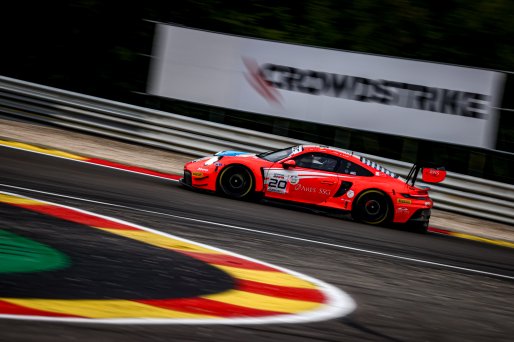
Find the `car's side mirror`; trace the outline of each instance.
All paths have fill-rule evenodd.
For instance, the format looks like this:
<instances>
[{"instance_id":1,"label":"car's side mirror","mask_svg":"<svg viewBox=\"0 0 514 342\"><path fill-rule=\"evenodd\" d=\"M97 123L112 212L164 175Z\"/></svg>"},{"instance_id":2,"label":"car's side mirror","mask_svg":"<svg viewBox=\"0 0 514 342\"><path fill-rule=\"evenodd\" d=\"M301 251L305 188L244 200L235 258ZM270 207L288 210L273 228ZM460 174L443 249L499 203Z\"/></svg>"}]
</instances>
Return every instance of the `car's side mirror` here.
<instances>
[{"instance_id":1,"label":"car's side mirror","mask_svg":"<svg viewBox=\"0 0 514 342\"><path fill-rule=\"evenodd\" d=\"M445 179L446 175L446 172L444 168L423 168L422 175L422 180L427 183L437 183L441 182Z\"/></svg>"},{"instance_id":2,"label":"car's side mirror","mask_svg":"<svg viewBox=\"0 0 514 342\"><path fill-rule=\"evenodd\" d=\"M282 163L282 166L284 169L293 168L297 165L296 164L295 160L291 159L287 160Z\"/></svg>"}]
</instances>

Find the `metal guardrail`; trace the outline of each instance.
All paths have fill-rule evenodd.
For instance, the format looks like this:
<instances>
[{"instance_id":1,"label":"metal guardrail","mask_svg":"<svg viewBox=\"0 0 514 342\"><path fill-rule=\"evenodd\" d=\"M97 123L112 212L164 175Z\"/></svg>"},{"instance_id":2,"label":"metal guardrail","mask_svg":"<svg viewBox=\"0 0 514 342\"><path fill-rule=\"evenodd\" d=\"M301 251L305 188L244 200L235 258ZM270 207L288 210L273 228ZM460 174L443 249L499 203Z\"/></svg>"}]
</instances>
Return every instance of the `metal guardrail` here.
<instances>
[{"instance_id":1,"label":"metal guardrail","mask_svg":"<svg viewBox=\"0 0 514 342\"><path fill-rule=\"evenodd\" d=\"M157 147L194 156L203 156L222 150L241 150L251 152L259 152L308 142L200 120L160 111L130 105L22 81L0 76L0 112L15 117L46 123L146 145ZM464 175L448 172L448 177L442 184L428 186L432 187L431 196L434 200L436 208L492 220L514 225L514 186ZM407 163L369 155L360 154L375 161L405 177L412 166Z\"/></svg>"},{"instance_id":2,"label":"metal guardrail","mask_svg":"<svg viewBox=\"0 0 514 342\"><path fill-rule=\"evenodd\" d=\"M280 148L305 142L288 138L200 120L178 115L93 97L26 82L0 76L0 111L9 115L75 129L175 151L195 156L204 156L215 151L233 149L258 152L272 148Z\"/></svg>"}]
</instances>

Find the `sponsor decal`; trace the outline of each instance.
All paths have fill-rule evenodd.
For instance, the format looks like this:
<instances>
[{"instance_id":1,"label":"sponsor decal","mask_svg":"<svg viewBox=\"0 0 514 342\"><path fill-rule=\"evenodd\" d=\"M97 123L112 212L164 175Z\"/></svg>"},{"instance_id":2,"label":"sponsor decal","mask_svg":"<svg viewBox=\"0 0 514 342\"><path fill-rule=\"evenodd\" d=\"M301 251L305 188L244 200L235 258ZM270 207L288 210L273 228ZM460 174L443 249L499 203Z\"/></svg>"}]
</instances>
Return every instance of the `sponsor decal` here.
<instances>
[{"instance_id":1,"label":"sponsor decal","mask_svg":"<svg viewBox=\"0 0 514 342\"><path fill-rule=\"evenodd\" d=\"M301 184L297 184L294 189L297 191L308 192L313 193L317 192L317 188L315 187L308 187Z\"/></svg>"},{"instance_id":2,"label":"sponsor decal","mask_svg":"<svg viewBox=\"0 0 514 342\"><path fill-rule=\"evenodd\" d=\"M400 207L398 209L397 207L397 212L400 214L407 214L409 213L409 209L408 208Z\"/></svg>"},{"instance_id":3,"label":"sponsor decal","mask_svg":"<svg viewBox=\"0 0 514 342\"><path fill-rule=\"evenodd\" d=\"M299 145L300 146L296 146L292 148L292 152L291 155L293 155L299 153L303 150L303 146Z\"/></svg>"},{"instance_id":4,"label":"sponsor decal","mask_svg":"<svg viewBox=\"0 0 514 342\"><path fill-rule=\"evenodd\" d=\"M266 183L267 185L267 191L269 192L282 193L282 194L287 193L287 184L288 184L285 178L284 174L275 173L268 179Z\"/></svg>"},{"instance_id":5,"label":"sponsor decal","mask_svg":"<svg viewBox=\"0 0 514 342\"><path fill-rule=\"evenodd\" d=\"M201 172L194 172L191 174L195 177L202 177L205 175Z\"/></svg>"},{"instance_id":6,"label":"sponsor decal","mask_svg":"<svg viewBox=\"0 0 514 342\"><path fill-rule=\"evenodd\" d=\"M428 201L424 203L425 206L430 207L431 207L431 202L428 202Z\"/></svg>"},{"instance_id":7,"label":"sponsor decal","mask_svg":"<svg viewBox=\"0 0 514 342\"><path fill-rule=\"evenodd\" d=\"M208 172L209 170L210 169L202 168L203 167L198 167L197 170L198 171Z\"/></svg>"},{"instance_id":8,"label":"sponsor decal","mask_svg":"<svg viewBox=\"0 0 514 342\"><path fill-rule=\"evenodd\" d=\"M321 188L319 189L319 193L323 195L328 195L328 197L331 193L331 191L327 189Z\"/></svg>"},{"instance_id":9,"label":"sponsor decal","mask_svg":"<svg viewBox=\"0 0 514 342\"><path fill-rule=\"evenodd\" d=\"M322 195L330 195L331 193L331 191L327 189L322 188L312 187L305 186L301 184L297 184L294 189L294 190L299 191L311 193L318 193Z\"/></svg>"},{"instance_id":10,"label":"sponsor decal","mask_svg":"<svg viewBox=\"0 0 514 342\"><path fill-rule=\"evenodd\" d=\"M412 201L407 199L398 198L397 201L397 203L406 204L412 204Z\"/></svg>"},{"instance_id":11,"label":"sponsor decal","mask_svg":"<svg viewBox=\"0 0 514 342\"><path fill-rule=\"evenodd\" d=\"M291 175L289 178L289 183L293 185L295 185L299 183L299 177L296 175Z\"/></svg>"},{"instance_id":12,"label":"sponsor decal","mask_svg":"<svg viewBox=\"0 0 514 342\"><path fill-rule=\"evenodd\" d=\"M354 192L353 190L349 190L346 194L348 198L353 198L354 196Z\"/></svg>"},{"instance_id":13,"label":"sponsor decal","mask_svg":"<svg viewBox=\"0 0 514 342\"><path fill-rule=\"evenodd\" d=\"M223 166L223 163L219 162L216 162L214 165L217 167Z\"/></svg>"}]
</instances>

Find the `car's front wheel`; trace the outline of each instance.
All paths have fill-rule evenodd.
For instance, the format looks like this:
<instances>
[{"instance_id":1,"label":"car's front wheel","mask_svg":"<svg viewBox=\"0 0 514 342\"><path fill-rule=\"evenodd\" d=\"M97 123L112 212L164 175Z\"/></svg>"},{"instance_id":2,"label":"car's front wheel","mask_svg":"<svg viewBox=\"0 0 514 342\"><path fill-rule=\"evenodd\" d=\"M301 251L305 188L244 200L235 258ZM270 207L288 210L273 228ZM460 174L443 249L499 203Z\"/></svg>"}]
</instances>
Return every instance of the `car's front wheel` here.
<instances>
[{"instance_id":1,"label":"car's front wheel","mask_svg":"<svg viewBox=\"0 0 514 342\"><path fill-rule=\"evenodd\" d=\"M391 206L388 198L386 194L378 190L372 190L365 190L356 200L353 205L352 215L355 220L365 223L375 225L384 224L390 222L391 212Z\"/></svg>"},{"instance_id":2,"label":"car's front wheel","mask_svg":"<svg viewBox=\"0 0 514 342\"><path fill-rule=\"evenodd\" d=\"M254 187L254 182L253 177L250 171L245 167L238 165L232 165L234 166L229 166L222 170L218 179L218 187L221 192L226 195L233 198L244 199L248 198L252 195Z\"/></svg>"}]
</instances>

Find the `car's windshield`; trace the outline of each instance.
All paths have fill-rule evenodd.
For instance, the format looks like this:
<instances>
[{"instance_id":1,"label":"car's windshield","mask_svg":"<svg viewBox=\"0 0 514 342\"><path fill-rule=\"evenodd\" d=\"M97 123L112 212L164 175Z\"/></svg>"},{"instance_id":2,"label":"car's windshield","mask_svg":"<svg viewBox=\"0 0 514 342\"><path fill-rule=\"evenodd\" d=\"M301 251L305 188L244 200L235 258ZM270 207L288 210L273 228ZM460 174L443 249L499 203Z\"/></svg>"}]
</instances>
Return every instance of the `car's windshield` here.
<instances>
[{"instance_id":1,"label":"car's windshield","mask_svg":"<svg viewBox=\"0 0 514 342\"><path fill-rule=\"evenodd\" d=\"M283 149L274 151L270 151L262 153L257 155L257 157L273 162L276 162L283 159L287 157L293 153L293 147Z\"/></svg>"}]
</instances>

